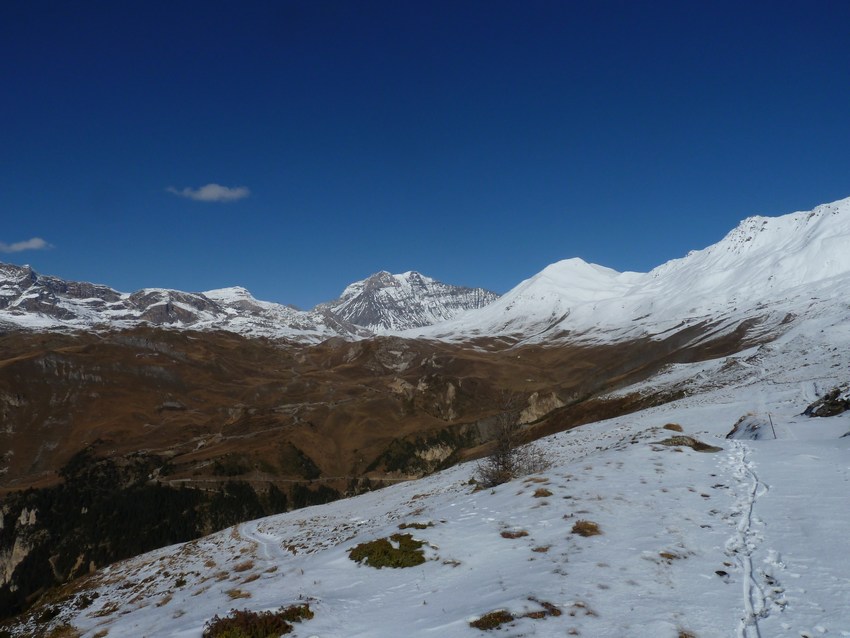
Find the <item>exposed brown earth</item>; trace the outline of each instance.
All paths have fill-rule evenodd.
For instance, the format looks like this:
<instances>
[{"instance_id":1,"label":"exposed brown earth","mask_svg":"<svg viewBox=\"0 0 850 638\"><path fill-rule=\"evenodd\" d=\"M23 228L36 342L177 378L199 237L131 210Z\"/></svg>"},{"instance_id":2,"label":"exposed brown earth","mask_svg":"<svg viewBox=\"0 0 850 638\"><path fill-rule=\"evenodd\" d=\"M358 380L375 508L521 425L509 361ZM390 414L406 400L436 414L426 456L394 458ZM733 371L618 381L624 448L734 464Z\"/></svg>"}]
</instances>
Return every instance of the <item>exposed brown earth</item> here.
<instances>
[{"instance_id":1,"label":"exposed brown earth","mask_svg":"<svg viewBox=\"0 0 850 638\"><path fill-rule=\"evenodd\" d=\"M141 451L169 459L168 474L159 481L199 483L235 476L262 481L315 479L345 481L353 477L404 478L428 472L467 454L487 438L488 420L502 409L508 396L526 413L530 435L538 436L641 407L665 397L622 398L615 401L597 399L600 394L645 378L669 362L713 357L738 350L747 336L738 334L697 347L685 346L702 327L680 332L662 341L647 340L609 346L507 347L500 343L481 341L473 347L386 337L357 342L333 340L314 346L293 345L220 333L198 333L145 329L101 335L9 334L0 337L0 449L5 451L0 493L58 482L57 471L79 450L91 445L98 456L121 456Z\"/></svg>"},{"instance_id":2,"label":"exposed brown earth","mask_svg":"<svg viewBox=\"0 0 850 638\"><path fill-rule=\"evenodd\" d=\"M503 340L480 340L462 345L384 337L354 342L335 339L311 346L240 337L231 333L204 333L145 328L98 334L6 333L0 341L0 617L28 605L49 587L148 546L152 541L121 537L121 520L109 507L128 507L128 515L157 524L164 545L267 513L422 475L486 453L497 424L507 405L519 416L528 440L678 398L677 390L607 398L609 392L647 378L667 364L732 354L755 341L748 324L722 338L700 340L714 328L704 325L671 332L667 338L608 345L517 346ZM160 493L157 486L191 487L202 491ZM187 522L180 536L169 536L169 525ZM94 515L111 529L90 527ZM244 494L234 480L255 488ZM46 488L23 495L28 488Z\"/></svg>"}]
</instances>

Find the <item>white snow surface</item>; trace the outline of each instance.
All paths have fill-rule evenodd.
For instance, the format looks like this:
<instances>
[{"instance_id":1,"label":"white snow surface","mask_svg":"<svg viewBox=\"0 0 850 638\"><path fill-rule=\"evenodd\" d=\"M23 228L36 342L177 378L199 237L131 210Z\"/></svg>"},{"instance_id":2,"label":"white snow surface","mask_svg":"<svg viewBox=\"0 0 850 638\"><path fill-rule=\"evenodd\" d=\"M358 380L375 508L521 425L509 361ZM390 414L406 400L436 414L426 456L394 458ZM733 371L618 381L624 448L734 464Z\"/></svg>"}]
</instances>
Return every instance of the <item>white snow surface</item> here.
<instances>
[{"instance_id":1,"label":"white snow surface","mask_svg":"<svg viewBox=\"0 0 850 638\"><path fill-rule=\"evenodd\" d=\"M476 465L464 464L433 476L330 504L245 523L192 543L169 547L109 567L95 576L99 598L82 611L70 603L58 620L68 620L86 636L199 638L206 621L231 609L269 610L308 601L316 617L296 625L292 636L310 638L532 636L565 636L675 638L685 631L697 637L780 638L850 636L850 506L850 413L824 419L800 416L809 403L835 386L847 387L850 364L850 327L846 314L817 312L792 324L777 340L721 359L671 366L655 378L622 391L633 392L670 387L684 390L684 399L625 416L588 425L538 441L553 465L540 474L476 493L468 483ZM430 527L406 530L425 543L426 563L407 569L376 569L350 561L347 554L354 545L395 534L402 523L431 523ZM677 422L686 434L723 449L713 454L657 444L675 433L662 426ZM503 608L518 618L489 634L470 626L470 621ZM733 440L724 438L742 416L762 424L764 436ZM597 522L603 534L586 538L570 532L578 519ZM534 619L523 615L546 610L544 602L561 613Z\"/></svg>"}]
</instances>

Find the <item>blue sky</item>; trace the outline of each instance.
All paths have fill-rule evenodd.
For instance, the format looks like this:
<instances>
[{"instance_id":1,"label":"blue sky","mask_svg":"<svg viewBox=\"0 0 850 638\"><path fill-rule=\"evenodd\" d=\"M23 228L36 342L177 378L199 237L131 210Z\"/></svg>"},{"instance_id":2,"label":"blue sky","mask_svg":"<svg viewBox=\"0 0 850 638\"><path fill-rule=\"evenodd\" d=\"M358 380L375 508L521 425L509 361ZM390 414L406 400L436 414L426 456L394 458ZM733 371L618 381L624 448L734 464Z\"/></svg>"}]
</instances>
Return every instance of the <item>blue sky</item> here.
<instances>
[{"instance_id":1,"label":"blue sky","mask_svg":"<svg viewBox=\"0 0 850 638\"><path fill-rule=\"evenodd\" d=\"M242 284L258 298L305 307L336 297L347 284L379 270L417 270L442 281L505 291L555 261L576 256L619 270L645 270L715 242L746 216L798 211L850 195L850 2L827 2L420 1L134 2L8 0L0 4L0 261L31 264L38 272L103 283L125 291L157 286L195 291Z\"/></svg>"}]
</instances>

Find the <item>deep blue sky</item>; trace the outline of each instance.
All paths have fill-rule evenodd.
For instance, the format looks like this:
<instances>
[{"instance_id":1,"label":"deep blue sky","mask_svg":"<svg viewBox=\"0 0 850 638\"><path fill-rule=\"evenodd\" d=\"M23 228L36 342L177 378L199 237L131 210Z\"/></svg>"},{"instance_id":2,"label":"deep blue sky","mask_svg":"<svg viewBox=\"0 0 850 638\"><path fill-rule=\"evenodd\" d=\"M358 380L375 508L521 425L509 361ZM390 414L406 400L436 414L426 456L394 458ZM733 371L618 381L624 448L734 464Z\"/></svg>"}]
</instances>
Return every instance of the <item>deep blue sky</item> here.
<instances>
[{"instance_id":1,"label":"deep blue sky","mask_svg":"<svg viewBox=\"0 0 850 638\"><path fill-rule=\"evenodd\" d=\"M194 291L243 284L259 298L306 307L336 297L345 285L379 270L417 270L443 281L504 291L555 261L575 256L620 270L645 270L715 242L746 216L800 211L850 194L850 2L441 1L158 2L8 0L0 4L0 251L0 261L30 264L41 273L104 283L125 291L156 285ZM251 195L226 202L200 201L184 196L208 184L248 189Z\"/></svg>"}]
</instances>

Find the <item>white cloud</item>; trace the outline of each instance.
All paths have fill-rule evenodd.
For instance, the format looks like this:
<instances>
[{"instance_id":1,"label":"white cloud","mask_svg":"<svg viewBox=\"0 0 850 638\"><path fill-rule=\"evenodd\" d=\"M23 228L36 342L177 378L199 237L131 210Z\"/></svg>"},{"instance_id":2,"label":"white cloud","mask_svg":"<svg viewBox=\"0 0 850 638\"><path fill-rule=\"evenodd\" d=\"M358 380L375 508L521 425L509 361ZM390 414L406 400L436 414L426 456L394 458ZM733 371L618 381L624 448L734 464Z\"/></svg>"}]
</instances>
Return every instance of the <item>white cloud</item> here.
<instances>
[{"instance_id":1,"label":"white cloud","mask_svg":"<svg viewBox=\"0 0 850 638\"><path fill-rule=\"evenodd\" d=\"M4 242L0 242L0 253L15 253L30 250L42 250L51 248L52 246L42 238L35 237L28 240L8 244Z\"/></svg>"},{"instance_id":2,"label":"white cloud","mask_svg":"<svg viewBox=\"0 0 850 638\"><path fill-rule=\"evenodd\" d=\"M196 189L188 188L178 189L171 187L165 189L171 193L183 197L198 201L209 202L226 202L235 201L249 197L251 193L247 187L228 187L213 183L211 183Z\"/></svg>"}]
</instances>

